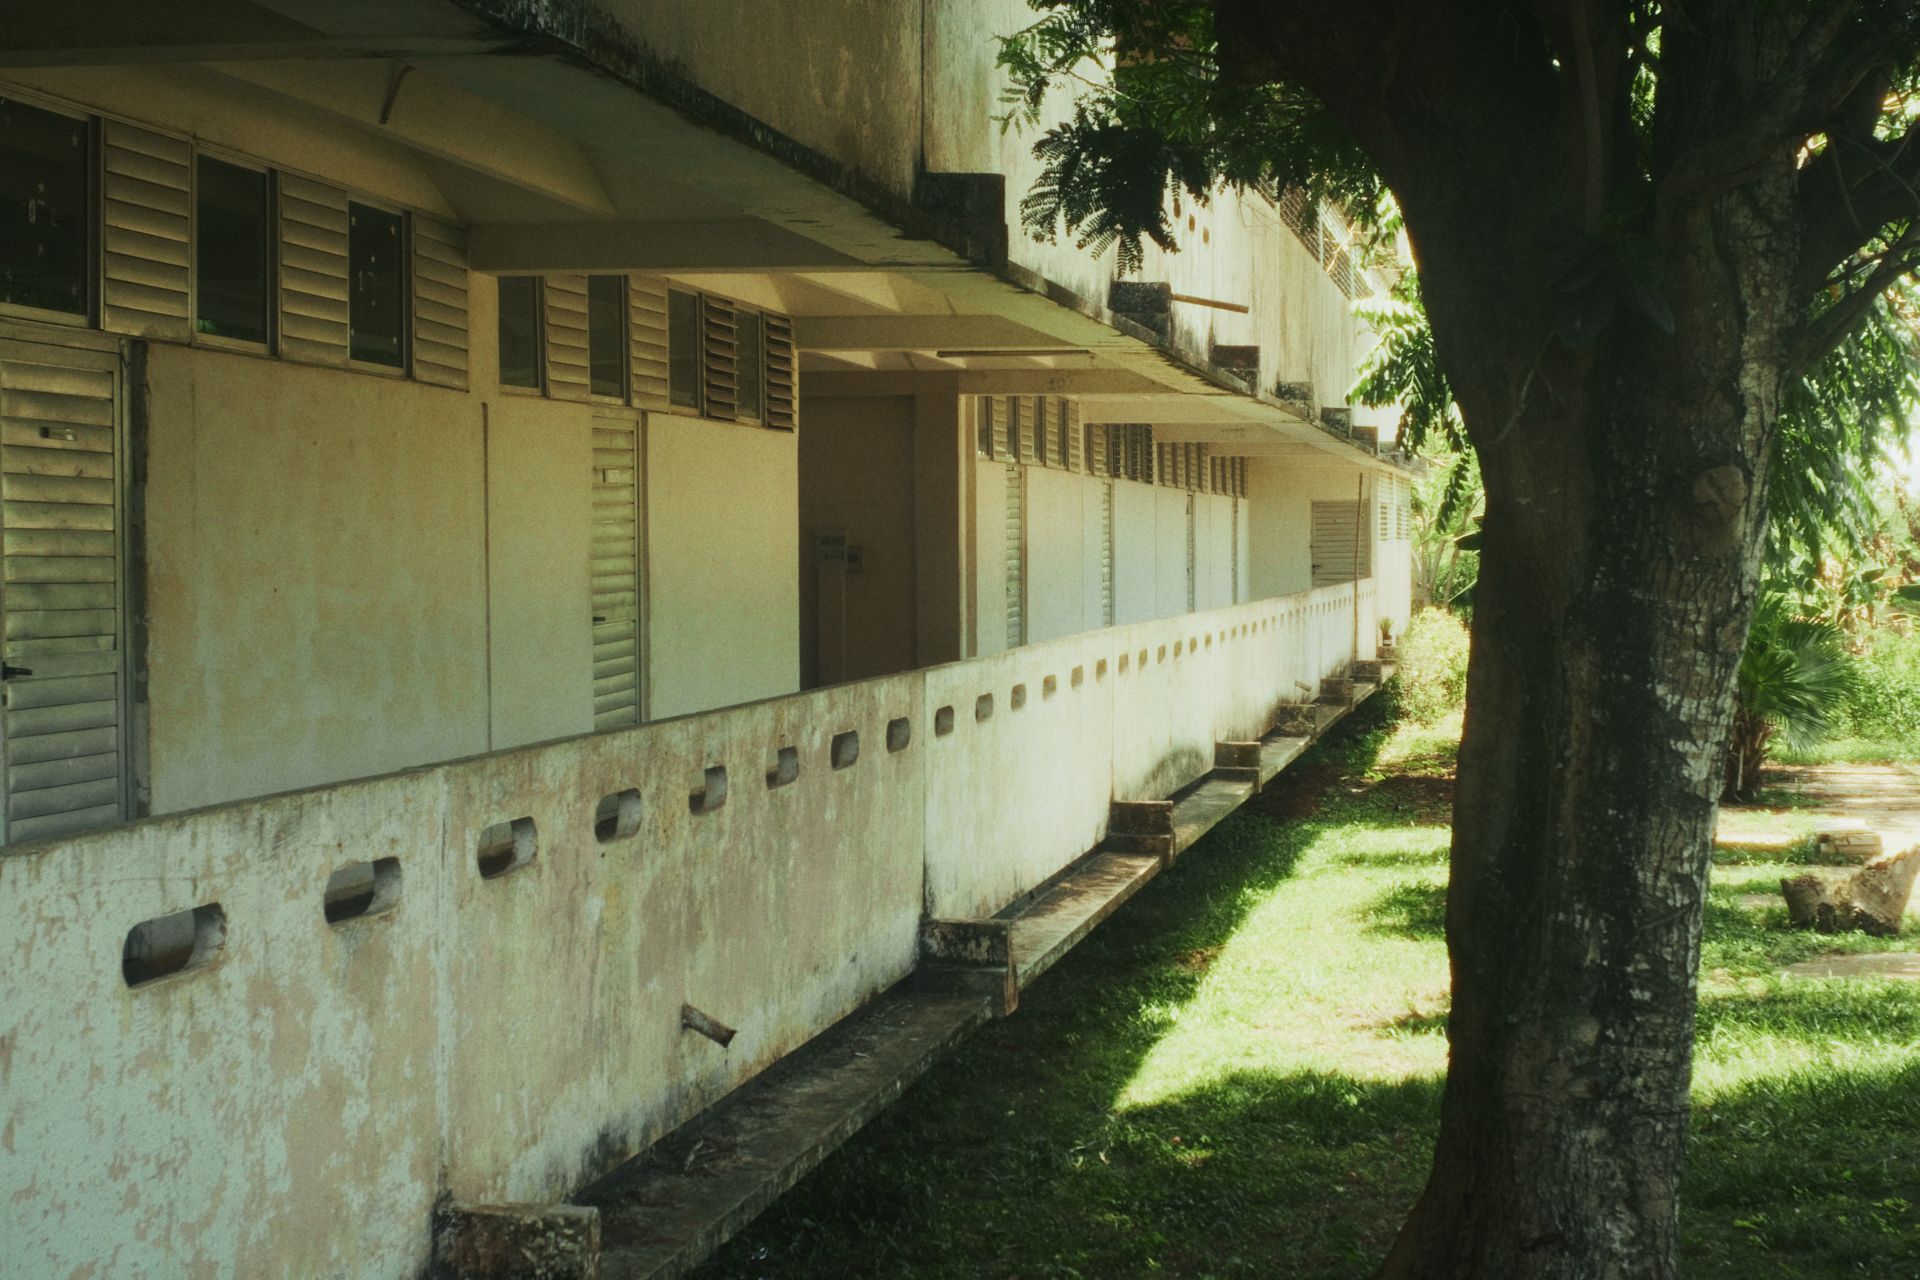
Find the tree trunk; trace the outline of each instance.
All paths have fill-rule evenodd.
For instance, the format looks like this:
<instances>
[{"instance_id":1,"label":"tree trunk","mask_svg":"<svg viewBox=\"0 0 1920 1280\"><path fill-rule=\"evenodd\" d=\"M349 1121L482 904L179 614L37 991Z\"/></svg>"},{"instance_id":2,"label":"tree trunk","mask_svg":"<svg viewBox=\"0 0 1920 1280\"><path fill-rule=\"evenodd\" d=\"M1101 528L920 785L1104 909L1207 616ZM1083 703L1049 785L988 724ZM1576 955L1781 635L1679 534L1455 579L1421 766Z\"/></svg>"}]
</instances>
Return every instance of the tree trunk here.
<instances>
[{"instance_id":1,"label":"tree trunk","mask_svg":"<svg viewBox=\"0 0 1920 1280\"><path fill-rule=\"evenodd\" d=\"M1536 369L1507 379L1518 393L1462 404L1476 429L1489 492L1458 779L1447 921L1453 984L1450 1064L1431 1179L1380 1274L1397 1280L1668 1277L1676 1273L1677 1187L1684 1156L1700 936L1712 833L1727 757L1734 681L1754 602L1762 537L1765 464L1782 375L1769 347L1791 312L1752 261L1772 243L1761 218L1746 206L1701 214L1669 280L1679 333L1669 338L1633 316L1619 317L1606 344L1587 354L1552 348ZM1430 306L1446 286L1445 272L1426 271Z\"/></svg>"}]
</instances>

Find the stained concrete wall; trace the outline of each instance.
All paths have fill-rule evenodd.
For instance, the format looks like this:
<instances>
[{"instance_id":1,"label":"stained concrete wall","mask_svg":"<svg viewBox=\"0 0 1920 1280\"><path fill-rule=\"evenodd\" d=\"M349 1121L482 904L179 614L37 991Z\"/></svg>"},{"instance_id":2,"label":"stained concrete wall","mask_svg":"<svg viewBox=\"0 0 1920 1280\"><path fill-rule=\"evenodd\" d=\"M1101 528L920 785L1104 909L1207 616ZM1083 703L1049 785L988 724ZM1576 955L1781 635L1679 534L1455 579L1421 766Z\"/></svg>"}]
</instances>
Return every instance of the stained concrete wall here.
<instances>
[{"instance_id":1,"label":"stained concrete wall","mask_svg":"<svg viewBox=\"0 0 1920 1280\"><path fill-rule=\"evenodd\" d=\"M912 964L922 903L923 749L887 750L887 724L901 718L925 732L916 675L118 828L0 855L0 959L10 980L0 1019L7 1074L1 1095L0 1274L26 1278L69 1274L412 1277L423 1270L435 1197L551 1201L652 1141L903 976ZM206 965L129 990L121 976L121 943L136 922L214 902L224 913L223 942ZM393 910L330 926L321 911L327 877L348 861L390 857L400 863ZM538 843L529 863L492 880L478 874L475 840L489 823L532 818ZM642 796L638 829L603 845L594 833L600 798L629 787ZM688 779L707 766L725 766L732 781L724 807L693 814ZM684 1001L740 1028L727 1051L678 1029ZM799 778L775 791L760 780L770 754L782 745L798 750ZM857 732L863 749L852 768L832 768L828 743L841 731Z\"/></svg>"},{"instance_id":2,"label":"stained concrete wall","mask_svg":"<svg viewBox=\"0 0 1920 1280\"><path fill-rule=\"evenodd\" d=\"M797 447L796 434L652 413L647 418L647 528L649 567L649 711L654 718L674 716L792 692L799 688Z\"/></svg>"},{"instance_id":3,"label":"stained concrete wall","mask_svg":"<svg viewBox=\"0 0 1920 1280\"><path fill-rule=\"evenodd\" d=\"M484 751L489 745L482 426L479 406L465 396L399 380L155 344L148 357L147 584L152 808L166 812Z\"/></svg>"}]
</instances>

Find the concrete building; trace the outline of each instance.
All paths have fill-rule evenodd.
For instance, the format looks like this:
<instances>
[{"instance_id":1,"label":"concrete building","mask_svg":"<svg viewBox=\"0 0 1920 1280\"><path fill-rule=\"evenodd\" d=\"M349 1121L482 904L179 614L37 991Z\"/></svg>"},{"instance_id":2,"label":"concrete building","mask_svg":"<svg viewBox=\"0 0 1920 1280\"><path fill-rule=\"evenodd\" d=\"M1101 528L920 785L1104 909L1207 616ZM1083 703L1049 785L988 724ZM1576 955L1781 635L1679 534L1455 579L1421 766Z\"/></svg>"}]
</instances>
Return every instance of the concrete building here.
<instances>
[{"instance_id":1,"label":"concrete building","mask_svg":"<svg viewBox=\"0 0 1920 1280\"><path fill-rule=\"evenodd\" d=\"M1408 483L1378 447L1392 425L1342 403L1365 338L1349 304L1371 288L1332 218L1226 195L1189 216L1184 250L1117 284L1110 260L1020 232L1031 137L1001 132L991 36L1026 20L1016 0L76 0L11 5L0 27L0 777L0 1276L415 1275L427 1266L435 1207L563 1202L831 1029L893 1009L947 1037L999 1006L1186 840L1165 804L1275 767L1323 686L1340 705L1408 604ZM1107 888L1034 933L1032 908L1090 875ZM692 1009L738 1029L726 1045L683 1029Z\"/></svg>"}]
</instances>

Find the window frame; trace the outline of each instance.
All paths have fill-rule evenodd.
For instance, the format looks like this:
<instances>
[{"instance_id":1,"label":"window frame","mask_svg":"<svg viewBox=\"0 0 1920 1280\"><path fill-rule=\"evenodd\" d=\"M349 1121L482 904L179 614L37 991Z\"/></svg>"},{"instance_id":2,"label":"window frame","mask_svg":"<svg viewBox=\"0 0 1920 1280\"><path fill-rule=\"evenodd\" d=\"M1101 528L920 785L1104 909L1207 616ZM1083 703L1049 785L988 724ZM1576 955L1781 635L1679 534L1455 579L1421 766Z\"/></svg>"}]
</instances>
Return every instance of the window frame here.
<instances>
[{"instance_id":1,"label":"window frame","mask_svg":"<svg viewBox=\"0 0 1920 1280\"><path fill-rule=\"evenodd\" d=\"M190 210L189 226L190 246L188 297L189 345L248 355L278 357L280 346L280 273L282 240L280 224L280 168L215 146L207 146L191 139L189 188ZM200 180L199 161L203 157L261 174L266 178L267 300L267 335L264 343L200 332L199 325L201 263L199 249L200 215Z\"/></svg>"},{"instance_id":2,"label":"window frame","mask_svg":"<svg viewBox=\"0 0 1920 1280\"><path fill-rule=\"evenodd\" d=\"M104 178L104 150L101 144L101 115L30 91L7 85L0 95L38 110L80 122L85 126L87 154L82 165L85 179L86 258L83 273L84 305L81 312L74 313L0 301L0 318L25 320L79 329L99 329L103 263L101 251Z\"/></svg>"},{"instance_id":3,"label":"window frame","mask_svg":"<svg viewBox=\"0 0 1920 1280\"><path fill-rule=\"evenodd\" d=\"M544 277L538 274L495 276L494 370L496 387L503 394L544 398L549 395L547 348L546 293ZM533 288L533 317L534 325L533 344L537 379L533 385L510 383L504 380L504 369L500 354L500 322L504 312L500 297L500 288L510 279L531 281Z\"/></svg>"},{"instance_id":4,"label":"window frame","mask_svg":"<svg viewBox=\"0 0 1920 1280\"><path fill-rule=\"evenodd\" d=\"M387 201L363 196L351 188L341 186L347 197L348 227L347 275L348 320L347 325L347 367L359 372L411 380L414 295L412 275L412 214L410 208ZM399 220L399 270L401 314L397 339L400 357L398 365L393 365L356 358L353 354L352 298L353 294L352 216L355 205L396 216Z\"/></svg>"},{"instance_id":5,"label":"window frame","mask_svg":"<svg viewBox=\"0 0 1920 1280\"><path fill-rule=\"evenodd\" d=\"M627 274L615 272L586 273L586 302L588 357L587 367L589 400L594 403L608 405L628 405L632 402L633 385L631 321L632 302L631 281ZM595 391L593 387L593 282L598 279L618 280L620 287L620 304L617 315L620 359L619 364L619 392L612 395Z\"/></svg>"}]
</instances>

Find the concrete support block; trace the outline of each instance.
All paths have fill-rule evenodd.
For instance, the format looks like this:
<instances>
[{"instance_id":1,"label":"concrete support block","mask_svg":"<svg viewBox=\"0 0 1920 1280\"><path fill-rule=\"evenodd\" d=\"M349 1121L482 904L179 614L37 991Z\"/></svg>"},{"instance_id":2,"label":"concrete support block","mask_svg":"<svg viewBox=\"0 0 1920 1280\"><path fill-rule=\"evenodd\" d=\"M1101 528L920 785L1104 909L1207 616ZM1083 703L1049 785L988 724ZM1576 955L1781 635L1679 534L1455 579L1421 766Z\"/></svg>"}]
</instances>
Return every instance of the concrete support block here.
<instances>
[{"instance_id":1,"label":"concrete support block","mask_svg":"<svg viewBox=\"0 0 1920 1280\"><path fill-rule=\"evenodd\" d=\"M1171 331L1171 285L1161 281L1133 281L1115 279L1110 284L1109 307L1115 313L1166 339Z\"/></svg>"},{"instance_id":2,"label":"concrete support block","mask_svg":"<svg viewBox=\"0 0 1920 1280\"><path fill-rule=\"evenodd\" d=\"M432 1280L599 1280L601 1247L600 1214L596 1208L562 1204L550 1205L517 1204L481 1205L446 1203L435 1214Z\"/></svg>"},{"instance_id":3,"label":"concrete support block","mask_svg":"<svg viewBox=\"0 0 1920 1280\"><path fill-rule=\"evenodd\" d=\"M1019 990L1013 958L1010 922L1002 919L978 920L925 920L921 927L920 949L921 961L913 976L917 989L936 993L986 996L995 1017L1007 1016L1017 1009Z\"/></svg>"},{"instance_id":4,"label":"concrete support block","mask_svg":"<svg viewBox=\"0 0 1920 1280\"><path fill-rule=\"evenodd\" d=\"M1257 787L1262 783L1262 744L1257 741L1216 742L1214 776L1250 782Z\"/></svg>"}]
</instances>

